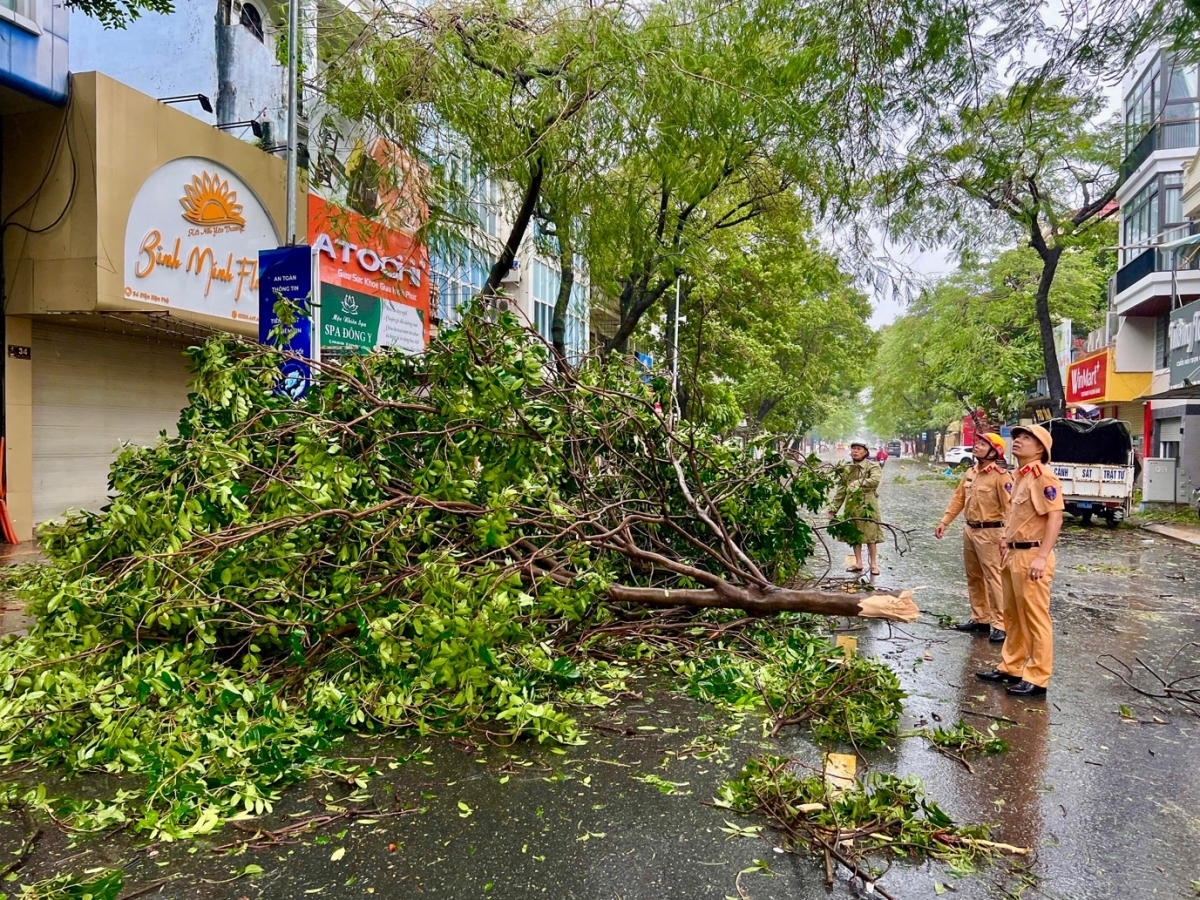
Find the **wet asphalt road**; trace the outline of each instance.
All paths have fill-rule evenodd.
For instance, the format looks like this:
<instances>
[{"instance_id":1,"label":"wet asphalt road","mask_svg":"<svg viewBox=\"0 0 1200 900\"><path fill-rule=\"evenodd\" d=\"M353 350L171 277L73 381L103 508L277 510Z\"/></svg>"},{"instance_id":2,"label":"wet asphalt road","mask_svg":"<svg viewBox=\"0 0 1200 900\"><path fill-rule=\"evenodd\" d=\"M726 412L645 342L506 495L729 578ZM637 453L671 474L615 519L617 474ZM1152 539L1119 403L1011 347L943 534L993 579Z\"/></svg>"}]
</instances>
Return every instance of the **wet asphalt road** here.
<instances>
[{"instance_id":1,"label":"wet asphalt road","mask_svg":"<svg viewBox=\"0 0 1200 900\"><path fill-rule=\"evenodd\" d=\"M930 796L959 821L995 823L994 839L1035 849L1026 866L1036 881L1021 892L1022 877L997 866L959 877L941 864L895 864L879 883L897 898L932 898L946 884L961 898L1195 897L1190 881L1200 878L1200 719L1145 703L1096 664L1103 653L1163 668L1184 643L1200 640L1200 549L1132 529L1064 529L1053 594L1057 664L1048 702L1017 702L972 676L998 659L997 646L938 627L938 615L968 615L960 564L959 524L939 543L930 533L952 491L944 482L892 483L898 473L913 478L925 469L889 463L881 496L886 520L914 531L909 552L884 551L880 585L913 588L925 615L915 626L856 625L861 653L882 655L899 674L908 693L904 730L939 717L950 726L968 711L1013 719L1003 731L1011 752L974 762L975 773L929 749L923 738L905 738L863 761L873 770L920 775ZM582 716L595 726L586 745L561 752L528 743L504 749L447 741L372 743L347 749L348 754L376 759L381 772L366 790L384 810L422 810L393 818L338 823L290 843L231 856L211 850L238 837L234 829L188 845L141 848L124 838L68 847L57 836L43 841L29 874L52 872L63 857L79 854L69 868L117 864L127 871L127 894L165 877L179 876L151 895L184 899L416 897L593 900L845 898L860 895L841 872L832 890L812 860L777 852L772 841L733 838L719 830L738 817L705 804L750 755L767 749L818 764L821 750L794 733L778 743L762 739L757 718L738 721L644 683L645 700ZM344 783L292 788L269 821L275 828L334 805L362 805ZM1177 674L1200 673L1200 648L1189 648L1174 661ZM1144 724L1122 720L1122 703ZM261 867L261 874L237 876L248 865ZM771 870L747 872L757 858ZM429 750L396 766L394 758ZM979 728L991 720L967 716Z\"/></svg>"}]
</instances>

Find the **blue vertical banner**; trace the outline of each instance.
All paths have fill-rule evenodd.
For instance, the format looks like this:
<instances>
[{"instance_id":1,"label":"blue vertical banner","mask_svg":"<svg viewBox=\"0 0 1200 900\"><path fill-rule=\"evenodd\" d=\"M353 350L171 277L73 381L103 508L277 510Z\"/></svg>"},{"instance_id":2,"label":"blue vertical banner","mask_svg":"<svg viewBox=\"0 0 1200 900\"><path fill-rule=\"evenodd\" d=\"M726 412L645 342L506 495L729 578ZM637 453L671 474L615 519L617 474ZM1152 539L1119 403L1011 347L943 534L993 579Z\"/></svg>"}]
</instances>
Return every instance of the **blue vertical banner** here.
<instances>
[{"instance_id":1,"label":"blue vertical banner","mask_svg":"<svg viewBox=\"0 0 1200 900\"><path fill-rule=\"evenodd\" d=\"M302 245L259 251L259 340L263 343L275 345L270 333L280 323L275 307L278 298L292 301L300 313L293 327L294 332L286 345L277 348L302 356L305 360L287 359L281 365L280 391L297 400L305 395L311 383L312 369L307 361L316 357L313 321L313 258L310 246Z\"/></svg>"}]
</instances>

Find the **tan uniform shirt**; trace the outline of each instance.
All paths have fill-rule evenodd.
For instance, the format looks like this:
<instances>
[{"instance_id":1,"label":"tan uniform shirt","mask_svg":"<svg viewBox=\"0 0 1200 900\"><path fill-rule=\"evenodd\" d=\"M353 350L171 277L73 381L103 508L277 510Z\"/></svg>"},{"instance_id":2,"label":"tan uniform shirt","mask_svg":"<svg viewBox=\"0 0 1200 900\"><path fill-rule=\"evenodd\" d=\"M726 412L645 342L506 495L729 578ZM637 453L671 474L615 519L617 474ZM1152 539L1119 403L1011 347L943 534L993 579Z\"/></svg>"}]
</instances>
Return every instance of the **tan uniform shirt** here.
<instances>
[{"instance_id":1,"label":"tan uniform shirt","mask_svg":"<svg viewBox=\"0 0 1200 900\"><path fill-rule=\"evenodd\" d=\"M1011 493L1013 489L1013 480L1005 468L996 464L990 464L981 469L977 466L970 467L959 484L941 521L941 525L948 525L964 509L967 522L1001 522L1005 520L1009 510Z\"/></svg>"},{"instance_id":2,"label":"tan uniform shirt","mask_svg":"<svg viewBox=\"0 0 1200 900\"><path fill-rule=\"evenodd\" d=\"M1040 541L1044 538L1048 512L1064 509L1061 483L1048 467L1037 464L1031 464L1019 469L1013 489L1010 513L1006 520L1004 536L1007 543Z\"/></svg>"}]
</instances>

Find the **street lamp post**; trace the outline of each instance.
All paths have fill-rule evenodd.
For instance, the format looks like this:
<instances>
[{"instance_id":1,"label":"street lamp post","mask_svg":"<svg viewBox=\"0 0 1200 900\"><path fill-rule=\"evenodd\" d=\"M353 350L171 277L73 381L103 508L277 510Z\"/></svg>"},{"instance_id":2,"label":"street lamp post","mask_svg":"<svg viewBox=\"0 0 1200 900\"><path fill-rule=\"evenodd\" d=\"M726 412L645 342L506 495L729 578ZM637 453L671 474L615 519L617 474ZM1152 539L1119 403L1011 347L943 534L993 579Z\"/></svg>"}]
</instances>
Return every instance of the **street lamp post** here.
<instances>
[{"instance_id":1,"label":"street lamp post","mask_svg":"<svg viewBox=\"0 0 1200 900\"><path fill-rule=\"evenodd\" d=\"M288 71L287 124L286 191L286 211L285 244L294 244L297 236L297 218L296 213L297 193L298 107L299 5L299 0L288 0Z\"/></svg>"},{"instance_id":2,"label":"street lamp post","mask_svg":"<svg viewBox=\"0 0 1200 900\"><path fill-rule=\"evenodd\" d=\"M672 426L676 423L680 415L680 409L677 396L679 361L678 357L679 349L679 326L681 322L686 322L686 318L680 318L681 289L682 277L676 281L673 329L672 336L671 399L670 419Z\"/></svg>"}]
</instances>

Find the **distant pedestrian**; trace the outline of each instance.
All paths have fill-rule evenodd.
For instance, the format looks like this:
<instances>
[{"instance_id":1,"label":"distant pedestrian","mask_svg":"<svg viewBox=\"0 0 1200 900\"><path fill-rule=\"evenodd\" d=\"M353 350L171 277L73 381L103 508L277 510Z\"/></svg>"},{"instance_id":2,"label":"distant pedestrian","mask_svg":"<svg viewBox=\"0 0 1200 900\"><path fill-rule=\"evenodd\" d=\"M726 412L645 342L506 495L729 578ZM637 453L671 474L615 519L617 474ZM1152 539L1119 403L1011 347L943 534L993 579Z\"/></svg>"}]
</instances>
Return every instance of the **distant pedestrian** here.
<instances>
[{"instance_id":1,"label":"distant pedestrian","mask_svg":"<svg viewBox=\"0 0 1200 900\"><path fill-rule=\"evenodd\" d=\"M965 511L965 527L963 533L963 558L971 610L971 620L954 625L955 630L989 634L990 641L998 643L1005 641L1006 633L1001 576L1000 547L1005 519L1009 510L1013 481L1004 462L1006 446L999 434L988 433L978 436L973 447L974 464L964 475L933 534L940 541L948 526L961 512Z\"/></svg>"},{"instance_id":2,"label":"distant pedestrian","mask_svg":"<svg viewBox=\"0 0 1200 900\"><path fill-rule=\"evenodd\" d=\"M885 466L889 456L885 448L880 447L876 453L875 458L881 467Z\"/></svg>"},{"instance_id":3,"label":"distant pedestrian","mask_svg":"<svg viewBox=\"0 0 1200 900\"><path fill-rule=\"evenodd\" d=\"M1013 451L1019 465L1000 549L1002 562L1002 583L1007 631L1000 664L992 671L976 673L984 681L1010 683L1007 693L1020 697L1045 696L1053 667L1053 638L1050 611L1050 591L1055 568L1054 546L1061 530L1064 506L1061 484L1049 467L1052 438L1046 429L1037 425L1013 427Z\"/></svg>"},{"instance_id":4,"label":"distant pedestrian","mask_svg":"<svg viewBox=\"0 0 1200 900\"><path fill-rule=\"evenodd\" d=\"M862 543L867 545L871 575L878 575L877 545L882 539L882 531L879 501L877 491L882 479L882 470L878 463L869 458L870 452L866 444L857 441L850 444L851 463L840 470L840 483L835 493L829 513L830 520L835 517L844 504L844 516L859 532L860 542L852 545L855 562L847 571L856 573L863 572Z\"/></svg>"}]
</instances>

